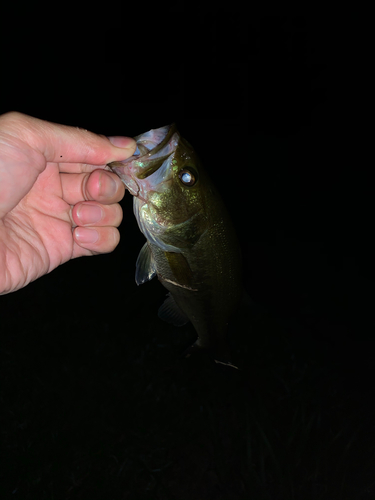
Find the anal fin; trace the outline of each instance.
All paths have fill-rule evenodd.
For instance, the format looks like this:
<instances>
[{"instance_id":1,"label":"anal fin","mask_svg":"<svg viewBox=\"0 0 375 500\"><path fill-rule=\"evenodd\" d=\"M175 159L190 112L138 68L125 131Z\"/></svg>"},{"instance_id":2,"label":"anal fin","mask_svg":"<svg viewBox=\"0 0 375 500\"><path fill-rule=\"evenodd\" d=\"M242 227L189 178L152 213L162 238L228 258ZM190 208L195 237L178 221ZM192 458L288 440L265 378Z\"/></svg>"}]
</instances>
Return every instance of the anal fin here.
<instances>
[{"instance_id":1,"label":"anal fin","mask_svg":"<svg viewBox=\"0 0 375 500\"><path fill-rule=\"evenodd\" d=\"M171 294L169 293L167 297L161 307L159 308L158 313L159 318L175 326L182 326L189 322L189 319L176 303Z\"/></svg>"}]
</instances>

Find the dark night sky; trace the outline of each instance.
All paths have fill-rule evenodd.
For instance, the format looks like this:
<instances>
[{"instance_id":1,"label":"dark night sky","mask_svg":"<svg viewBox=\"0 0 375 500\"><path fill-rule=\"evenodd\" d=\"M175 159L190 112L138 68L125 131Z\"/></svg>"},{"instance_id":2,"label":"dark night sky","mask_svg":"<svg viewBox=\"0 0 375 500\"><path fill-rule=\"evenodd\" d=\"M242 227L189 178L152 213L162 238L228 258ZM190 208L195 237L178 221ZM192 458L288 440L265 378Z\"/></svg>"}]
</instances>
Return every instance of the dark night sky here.
<instances>
[{"instance_id":1,"label":"dark night sky","mask_svg":"<svg viewBox=\"0 0 375 500\"><path fill-rule=\"evenodd\" d=\"M218 12L193 16L176 11L173 29L159 29L150 15L142 20L142 38L137 27L103 29L99 35L79 34L75 40L51 41L51 50L46 51L46 37L38 31L29 40L17 39L5 46L5 69L9 76L1 81L0 113L15 110L51 121L82 127L106 135L134 135L175 121L181 134L195 147L228 206L240 240L244 261L244 281L247 292L287 333L301 347L300 352L324 351L326 379L351 381L350 392L357 383L364 395L372 379L374 278L373 249L368 232L371 209L370 186L354 167L341 168L338 151L345 146L336 138L331 81L333 66L327 49L330 26L305 17L266 16L248 19L238 12ZM9 376L15 392L29 393L28 374L34 360L23 363L28 349L36 363L46 362L46 370L38 377L48 379L50 364L62 348L65 362L73 366L79 351L84 358L85 347L94 358L101 345L103 331L111 340L119 320L128 339L129 353L125 363L131 380L153 370L147 366L147 353L161 348L141 325L151 323L164 294L156 281L137 288L134 282L135 260L144 241L133 216L131 198L127 193L122 203L124 211L120 245L112 254L72 261L16 293L0 298L0 327L9 357L4 365L20 367L19 378ZM33 499L32 487L16 474L9 487L29 492L21 498ZM23 467L22 452L11 451L15 471ZM175 357L185 345L174 345L172 351L165 351L163 360ZM133 363L132 354L144 344L146 357ZM150 411L154 401L144 398L138 405L140 411ZM172 497L154 493L154 499L177 498L170 482L165 481ZM194 384L179 374L183 390L189 391ZM79 493L53 498L95 498ZM114 494L113 498L152 498L139 493L137 497ZM108 349L109 357L121 366L114 350ZM81 373L78 368L73 377L77 384ZM73 423L88 415L82 410ZM55 394L65 390L63 385L53 389ZM43 424L36 423L36 432L42 432ZM55 415L49 407L45 415ZM241 350L241 337L236 349Z\"/></svg>"},{"instance_id":2,"label":"dark night sky","mask_svg":"<svg viewBox=\"0 0 375 500\"><path fill-rule=\"evenodd\" d=\"M369 186L365 179L354 180L355 168L341 168L334 128L330 82L333 69L327 49L329 26L303 17L264 16L249 21L234 13L219 11L214 13L179 17L179 30L183 33L194 25L194 44L189 37L179 37L179 43L172 43L169 30L155 30L153 21L145 19L142 26L150 35L143 44L137 36L137 29L129 26L126 31L106 29L97 40L87 44L62 42L53 44L53 56L46 57L44 36L36 33L32 44L14 44L11 53L19 62L5 83L0 99L0 112L15 109L48 120L86 128L107 135L133 135L175 121L182 134L193 144L226 201L243 247L247 285L253 298L264 300L281 309L320 294L348 294L349 309L362 301L342 289L354 286L367 291L374 276L368 230L370 207ZM77 274L80 266L104 269L117 260L130 269L141 240L133 218L129 196L124 201L124 221L121 228L123 242L113 255L65 265L63 275L71 273L71 286L79 286L81 281ZM33 285L36 289L54 281L54 273ZM21 82L21 88L15 89L14 81ZM264 284L264 275L272 286Z\"/></svg>"}]
</instances>

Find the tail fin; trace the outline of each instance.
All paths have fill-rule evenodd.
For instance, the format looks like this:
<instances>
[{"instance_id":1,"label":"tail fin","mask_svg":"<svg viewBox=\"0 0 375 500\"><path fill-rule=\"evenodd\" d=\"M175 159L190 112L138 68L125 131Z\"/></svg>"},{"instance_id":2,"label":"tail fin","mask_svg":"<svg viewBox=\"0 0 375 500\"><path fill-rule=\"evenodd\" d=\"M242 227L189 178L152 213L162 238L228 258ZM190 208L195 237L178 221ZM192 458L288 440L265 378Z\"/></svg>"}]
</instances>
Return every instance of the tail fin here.
<instances>
[{"instance_id":1,"label":"tail fin","mask_svg":"<svg viewBox=\"0 0 375 500\"><path fill-rule=\"evenodd\" d=\"M240 369L230 361L231 357L230 350L228 346L224 341L219 345L214 348L207 347L201 345L198 338L196 342L187 349L184 352L182 356L186 358L190 357L193 354L204 350L213 356L215 363L224 365L236 369Z\"/></svg>"},{"instance_id":2,"label":"tail fin","mask_svg":"<svg viewBox=\"0 0 375 500\"><path fill-rule=\"evenodd\" d=\"M227 362L216 360L218 359L214 359L215 363L220 364L233 368L237 370L239 370L239 367L235 366L235 365L228 361Z\"/></svg>"}]
</instances>

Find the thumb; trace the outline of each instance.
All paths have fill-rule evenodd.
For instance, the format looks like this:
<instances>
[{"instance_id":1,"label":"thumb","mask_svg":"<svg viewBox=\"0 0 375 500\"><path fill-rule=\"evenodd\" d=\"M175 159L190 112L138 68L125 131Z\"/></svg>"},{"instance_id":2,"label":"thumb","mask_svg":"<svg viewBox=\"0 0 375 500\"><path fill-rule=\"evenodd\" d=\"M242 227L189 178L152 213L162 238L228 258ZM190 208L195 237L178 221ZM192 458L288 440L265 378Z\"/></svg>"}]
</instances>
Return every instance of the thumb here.
<instances>
[{"instance_id":1,"label":"thumb","mask_svg":"<svg viewBox=\"0 0 375 500\"><path fill-rule=\"evenodd\" d=\"M45 160L49 162L78 163L86 163L92 165L104 165L112 161L118 161L126 159L134 153L136 146L135 140L129 137L113 138L109 140L105 137L77 127L62 125L42 120L17 112L10 112L0 117L0 132L3 127L8 127L8 133L17 137L30 147L44 156Z\"/></svg>"}]
</instances>

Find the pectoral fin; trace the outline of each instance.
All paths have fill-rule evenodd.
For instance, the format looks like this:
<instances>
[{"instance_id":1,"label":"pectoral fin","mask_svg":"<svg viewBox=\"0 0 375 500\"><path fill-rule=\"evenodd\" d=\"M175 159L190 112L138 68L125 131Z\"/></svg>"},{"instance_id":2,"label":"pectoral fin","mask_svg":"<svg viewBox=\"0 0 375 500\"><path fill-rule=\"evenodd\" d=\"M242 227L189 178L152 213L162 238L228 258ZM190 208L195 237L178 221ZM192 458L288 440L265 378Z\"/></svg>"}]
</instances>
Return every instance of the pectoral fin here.
<instances>
[{"instance_id":1,"label":"pectoral fin","mask_svg":"<svg viewBox=\"0 0 375 500\"><path fill-rule=\"evenodd\" d=\"M176 326L182 326L189 322L188 318L185 314L179 307L174 300L171 294L167 294L167 297L162 305L158 311L158 316L163 320Z\"/></svg>"},{"instance_id":2,"label":"pectoral fin","mask_svg":"<svg viewBox=\"0 0 375 500\"><path fill-rule=\"evenodd\" d=\"M138 285L142 284L151 279L156 275L156 270L155 265L153 261L152 255L147 242L146 242L142 248L138 256L136 263L136 267L135 280Z\"/></svg>"}]
</instances>

